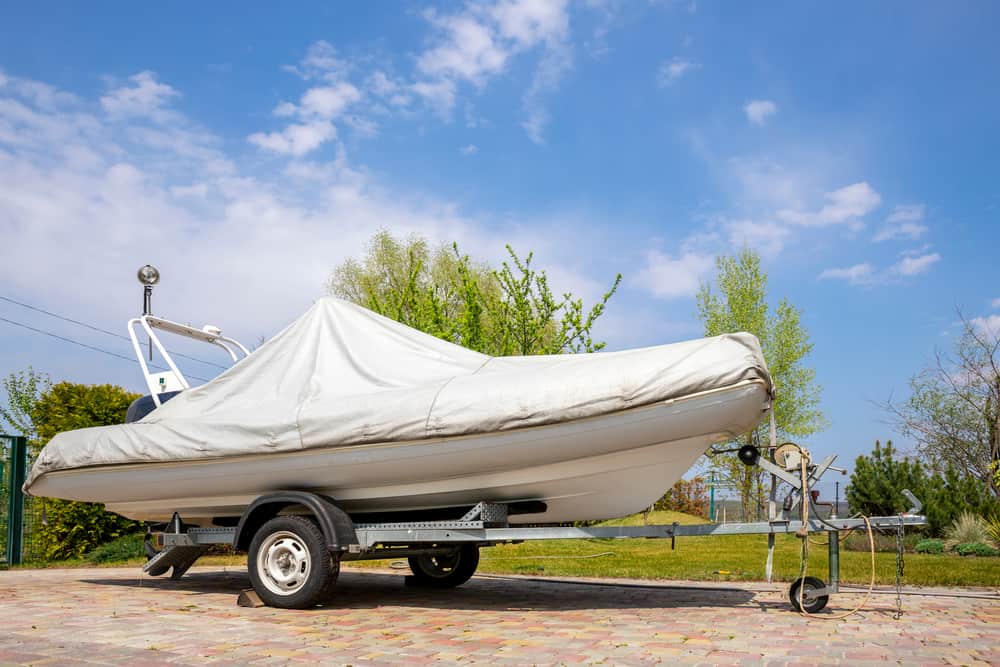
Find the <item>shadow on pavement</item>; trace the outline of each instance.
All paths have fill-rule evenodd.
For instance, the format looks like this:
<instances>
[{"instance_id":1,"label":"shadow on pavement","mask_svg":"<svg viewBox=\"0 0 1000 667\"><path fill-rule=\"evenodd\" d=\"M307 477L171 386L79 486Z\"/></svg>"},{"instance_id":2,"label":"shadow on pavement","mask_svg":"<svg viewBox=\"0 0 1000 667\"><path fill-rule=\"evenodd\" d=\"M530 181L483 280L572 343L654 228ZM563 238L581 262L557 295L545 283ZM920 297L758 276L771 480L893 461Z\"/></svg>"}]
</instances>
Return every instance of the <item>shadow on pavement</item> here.
<instances>
[{"instance_id":1,"label":"shadow on pavement","mask_svg":"<svg viewBox=\"0 0 1000 667\"><path fill-rule=\"evenodd\" d=\"M398 606L477 611L553 611L607 609L653 609L695 607L710 608L733 607L750 603L756 595L753 591L734 588L598 584L498 577L493 575L474 578L459 588L440 590L404 586L404 577L400 575L349 570L342 572L330 602L316 609L353 609ZM239 591L250 586L246 572L195 572L175 581L167 577L84 579L81 583L210 595L230 594L233 606Z\"/></svg>"}]
</instances>

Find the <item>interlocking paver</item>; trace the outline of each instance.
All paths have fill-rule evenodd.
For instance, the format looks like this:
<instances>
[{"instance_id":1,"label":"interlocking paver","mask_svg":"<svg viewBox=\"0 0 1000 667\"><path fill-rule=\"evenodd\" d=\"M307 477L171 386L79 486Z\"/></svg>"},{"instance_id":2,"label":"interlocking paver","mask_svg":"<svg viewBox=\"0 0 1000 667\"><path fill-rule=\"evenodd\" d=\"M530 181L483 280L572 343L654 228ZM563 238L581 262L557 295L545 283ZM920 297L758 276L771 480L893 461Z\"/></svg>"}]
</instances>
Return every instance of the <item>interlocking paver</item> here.
<instances>
[{"instance_id":1,"label":"interlocking paver","mask_svg":"<svg viewBox=\"0 0 1000 667\"><path fill-rule=\"evenodd\" d=\"M366 665L480 663L520 665L531 664L776 664L996 664L1000 658L1000 595L995 591L932 590L906 597L903 620L892 619L892 596L878 594L861 614L842 621L811 620L789 611L783 586L741 583L726 584L590 582L479 575L459 589L440 591L405 588L398 572L344 570L334 599L324 607L302 611L237 608L235 595L249 584L245 572L196 568L181 581L148 578L131 569L14 570L0 573L0 664L61 665L94 664L164 665L207 664L272 665L294 663ZM831 598L830 614L851 608L861 597L854 592Z\"/></svg>"}]
</instances>

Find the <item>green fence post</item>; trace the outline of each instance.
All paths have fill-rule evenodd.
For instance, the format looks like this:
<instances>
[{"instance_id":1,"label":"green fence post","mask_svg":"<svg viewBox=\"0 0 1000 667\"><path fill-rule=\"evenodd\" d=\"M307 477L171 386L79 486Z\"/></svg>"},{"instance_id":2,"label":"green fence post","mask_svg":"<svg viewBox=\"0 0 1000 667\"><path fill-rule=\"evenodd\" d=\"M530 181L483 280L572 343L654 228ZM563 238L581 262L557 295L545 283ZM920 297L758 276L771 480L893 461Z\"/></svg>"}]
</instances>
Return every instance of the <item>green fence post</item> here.
<instances>
[{"instance_id":1,"label":"green fence post","mask_svg":"<svg viewBox=\"0 0 1000 667\"><path fill-rule=\"evenodd\" d=\"M8 565L20 565L22 560L23 519L24 501L22 487L25 481L26 463L26 438L19 436L14 436L9 438L11 444L10 453L10 475L7 536L7 551L6 555Z\"/></svg>"},{"instance_id":2,"label":"green fence post","mask_svg":"<svg viewBox=\"0 0 1000 667\"><path fill-rule=\"evenodd\" d=\"M710 518L709 516L710 521L716 521L715 502L715 473L714 470L711 474L710 483L710 506L709 510Z\"/></svg>"}]
</instances>

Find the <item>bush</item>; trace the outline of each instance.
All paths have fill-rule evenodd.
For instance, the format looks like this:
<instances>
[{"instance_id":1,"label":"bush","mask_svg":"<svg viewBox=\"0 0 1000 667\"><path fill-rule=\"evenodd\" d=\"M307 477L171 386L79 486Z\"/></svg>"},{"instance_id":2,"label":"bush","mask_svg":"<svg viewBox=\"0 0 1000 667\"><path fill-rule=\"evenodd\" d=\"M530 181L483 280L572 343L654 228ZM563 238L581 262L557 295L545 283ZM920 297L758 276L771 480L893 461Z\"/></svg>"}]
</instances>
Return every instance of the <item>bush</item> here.
<instances>
[{"instance_id":1,"label":"bush","mask_svg":"<svg viewBox=\"0 0 1000 667\"><path fill-rule=\"evenodd\" d=\"M994 546L1000 549L1000 514L994 514L994 515L986 519L985 518L987 531Z\"/></svg>"},{"instance_id":2,"label":"bush","mask_svg":"<svg viewBox=\"0 0 1000 667\"><path fill-rule=\"evenodd\" d=\"M963 512L953 522L945 532L945 545L952 549L961 544L975 544L980 543L984 544L990 539L985 522L979 517L969 512Z\"/></svg>"},{"instance_id":3,"label":"bush","mask_svg":"<svg viewBox=\"0 0 1000 667\"><path fill-rule=\"evenodd\" d=\"M944 552L945 546L943 541L935 538L920 540L914 547L914 551L917 553L936 554L940 554Z\"/></svg>"},{"instance_id":4,"label":"bush","mask_svg":"<svg viewBox=\"0 0 1000 667\"><path fill-rule=\"evenodd\" d=\"M35 532L44 560L59 560L80 558L101 545L136 532L144 528L143 524L125 518L105 510L102 504L79 502L45 498L46 523L36 525Z\"/></svg>"},{"instance_id":5,"label":"bush","mask_svg":"<svg viewBox=\"0 0 1000 667\"><path fill-rule=\"evenodd\" d=\"M962 543L955 546L955 552L962 556L970 556L993 557L1000 555L1000 551L991 547L984 543L978 542L976 543Z\"/></svg>"},{"instance_id":6,"label":"bush","mask_svg":"<svg viewBox=\"0 0 1000 667\"><path fill-rule=\"evenodd\" d=\"M121 562L145 556L144 543L144 536L141 532L121 537L98 547L86 555L86 560L95 564Z\"/></svg>"},{"instance_id":7,"label":"bush","mask_svg":"<svg viewBox=\"0 0 1000 667\"><path fill-rule=\"evenodd\" d=\"M39 439L38 445L44 445L59 432L97 426L123 424L128 405L139 396L114 385L86 385L62 382L50 387L43 392L32 408L32 417ZM79 558L101 545L142 529L143 525L106 511L103 505L45 498L46 523L35 526L35 535L45 560Z\"/></svg>"}]
</instances>

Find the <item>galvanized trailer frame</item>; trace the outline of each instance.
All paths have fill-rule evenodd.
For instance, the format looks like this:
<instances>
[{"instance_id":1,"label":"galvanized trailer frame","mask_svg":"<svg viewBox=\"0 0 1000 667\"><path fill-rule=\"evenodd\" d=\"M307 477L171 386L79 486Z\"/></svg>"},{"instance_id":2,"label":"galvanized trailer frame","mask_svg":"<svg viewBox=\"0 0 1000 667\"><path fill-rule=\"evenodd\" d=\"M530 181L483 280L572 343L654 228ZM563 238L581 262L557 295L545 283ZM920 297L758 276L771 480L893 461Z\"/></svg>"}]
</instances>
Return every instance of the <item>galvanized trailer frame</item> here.
<instances>
[{"instance_id":1,"label":"galvanized trailer frame","mask_svg":"<svg viewBox=\"0 0 1000 667\"><path fill-rule=\"evenodd\" d=\"M586 539L670 539L672 549L677 538L717 535L760 535L801 534L802 521L778 518L774 520L746 523L682 525L678 523L640 526L550 526L524 527L508 525L506 505L483 502L478 504L458 520L384 523L359 523L354 525L356 540L343 546L339 554L340 561L411 557L450 553L459 545L471 545L477 548L535 540ZM144 565L144 571L162 574L172 566L174 579L183 575L211 545L235 544L239 538L237 527L186 527L176 514L165 531L154 533L156 545L162 549ZM839 593L840 575L840 531L865 528L864 518L811 518L807 523L808 533L828 533L828 581L822 586L814 585L807 591L804 604L812 604L810 611L822 609L830 594ZM925 525L926 520L917 507L907 513L893 516L868 517L872 529L888 530Z\"/></svg>"}]
</instances>

